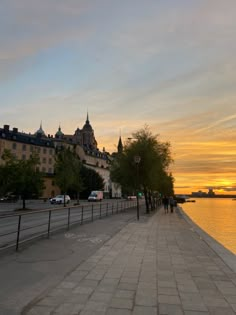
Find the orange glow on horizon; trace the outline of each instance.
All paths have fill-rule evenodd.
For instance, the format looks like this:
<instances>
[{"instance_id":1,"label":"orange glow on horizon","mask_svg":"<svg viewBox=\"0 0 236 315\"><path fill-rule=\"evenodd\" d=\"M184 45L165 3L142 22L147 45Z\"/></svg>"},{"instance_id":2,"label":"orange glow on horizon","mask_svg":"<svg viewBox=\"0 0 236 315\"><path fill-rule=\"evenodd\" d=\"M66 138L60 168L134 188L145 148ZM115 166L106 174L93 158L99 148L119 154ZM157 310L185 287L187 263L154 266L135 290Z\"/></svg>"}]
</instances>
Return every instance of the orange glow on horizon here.
<instances>
[{"instance_id":1,"label":"orange glow on horizon","mask_svg":"<svg viewBox=\"0 0 236 315\"><path fill-rule=\"evenodd\" d=\"M173 140L169 141L171 144L174 161L170 168L170 170L175 179L174 185L176 194L190 194L193 192L202 191L207 193L210 187L212 188L215 194L226 195L236 195L236 188L235 171L234 173L236 150L235 145L230 141L223 140L215 141L192 141L194 142L185 141L183 137L180 142L176 133L174 138L172 135ZM118 134L117 137L102 137L103 145L109 153L116 152L119 136ZM127 138L123 134L122 140L124 144ZM162 141L167 141L169 140L164 140L158 139ZM221 150L223 146L225 150Z\"/></svg>"}]
</instances>

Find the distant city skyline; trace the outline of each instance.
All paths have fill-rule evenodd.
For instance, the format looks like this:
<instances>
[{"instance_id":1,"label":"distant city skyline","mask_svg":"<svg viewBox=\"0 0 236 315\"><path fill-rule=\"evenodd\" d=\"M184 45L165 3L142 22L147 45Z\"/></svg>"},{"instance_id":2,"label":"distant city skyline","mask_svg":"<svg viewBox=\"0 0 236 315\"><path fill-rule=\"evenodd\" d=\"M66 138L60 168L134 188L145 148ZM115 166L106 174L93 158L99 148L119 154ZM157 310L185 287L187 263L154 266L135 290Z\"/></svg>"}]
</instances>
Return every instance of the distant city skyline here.
<instances>
[{"instance_id":1,"label":"distant city skyline","mask_svg":"<svg viewBox=\"0 0 236 315\"><path fill-rule=\"evenodd\" d=\"M154 134L159 134L159 141L170 141L174 161L171 170L175 179L175 192L180 194L212 188L216 194L236 194L236 114L235 110L236 62L235 58L236 48L236 0L197 0L193 1L183 0L175 1L137 0L125 1L105 0L67 1L55 0L38 2L29 0L4 0L0 11L0 108L1 112L0 121L1 126L7 124L27 133L34 133L41 124L46 134L55 134L60 124L63 133L69 134L82 127L88 113L100 149L104 148L111 153L116 150L120 133L124 141L147 123Z\"/></svg>"}]
</instances>

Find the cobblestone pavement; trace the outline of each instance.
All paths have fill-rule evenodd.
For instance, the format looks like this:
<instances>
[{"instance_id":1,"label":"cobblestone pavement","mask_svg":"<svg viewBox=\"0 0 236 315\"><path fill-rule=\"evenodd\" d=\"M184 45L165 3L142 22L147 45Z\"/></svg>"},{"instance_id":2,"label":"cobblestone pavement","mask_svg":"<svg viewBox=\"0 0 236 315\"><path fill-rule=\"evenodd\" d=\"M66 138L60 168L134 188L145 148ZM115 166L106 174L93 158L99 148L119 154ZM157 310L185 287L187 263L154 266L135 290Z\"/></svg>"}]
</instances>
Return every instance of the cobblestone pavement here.
<instances>
[{"instance_id":1,"label":"cobblestone pavement","mask_svg":"<svg viewBox=\"0 0 236 315\"><path fill-rule=\"evenodd\" d=\"M236 314L236 273L232 271L211 247L194 231L186 220L178 212L165 214L162 209L146 220L142 219L138 222L130 222L105 243L93 254L78 266L44 296L26 309L24 314L31 315L105 315L152 315L156 314L193 315L205 315L209 314L224 315Z\"/></svg>"}]
</instances>

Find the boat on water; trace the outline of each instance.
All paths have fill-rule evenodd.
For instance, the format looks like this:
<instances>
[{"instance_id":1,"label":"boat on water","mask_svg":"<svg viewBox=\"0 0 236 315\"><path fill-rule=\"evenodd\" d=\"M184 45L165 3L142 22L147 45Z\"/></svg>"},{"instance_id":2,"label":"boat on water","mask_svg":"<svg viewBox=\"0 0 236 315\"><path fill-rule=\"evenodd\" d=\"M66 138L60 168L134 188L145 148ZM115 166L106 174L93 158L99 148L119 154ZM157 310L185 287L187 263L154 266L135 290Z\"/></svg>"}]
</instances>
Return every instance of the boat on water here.
<instances>
[{"instance_id":1,"label":"boat on water","mask_svg":"<svg viewBox=\"0 0 236 315\"><path fill-rule=\"evenodd\" d=\"M185 195L175 195L175 197L174 198L177 203L184 203L191 197L189 197Z\"/></svg>"}]
</instances>

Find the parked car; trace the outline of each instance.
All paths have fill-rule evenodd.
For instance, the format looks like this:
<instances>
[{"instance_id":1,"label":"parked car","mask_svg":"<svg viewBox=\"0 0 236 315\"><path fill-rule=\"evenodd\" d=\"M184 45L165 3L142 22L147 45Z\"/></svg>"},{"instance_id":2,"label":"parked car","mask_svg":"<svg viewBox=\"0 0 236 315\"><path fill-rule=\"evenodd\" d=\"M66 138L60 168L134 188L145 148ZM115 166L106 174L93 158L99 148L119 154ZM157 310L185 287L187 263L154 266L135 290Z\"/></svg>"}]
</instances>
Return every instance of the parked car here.
<instances>
[{"instance_id":1,"label":"parked car","mask_svg":"<svg viewBox=\"0 0 236 315\"><path fill-rule=\"evenodd\" d=\"M12 195L11 194L4 196L0 197L0 202L15 202L19 199L18 198L16 195Z\"/></svg>"},{"instance_id":2,"label":"parked car","mask_svg":"<svg viewBox=\"0 0 236 315\"><path fill-rule=\"evenodd\" d=\"M137 198L137 197L133 195L131 196L127 196L127 200L136 200Z\"/></svg>"},{"instance_id":3,"label":"parked car","mask_svg":"<svg viewBox=\"0 0 236 315\"><path fill-rule=\"evenodd\" d=\"M69 195L57 195L57 196L50 199L50 203L53 204L64 204L64 196L65 198L65 202L67 205L70 201L71 200Z\"/></svg>"}]
</instances>

